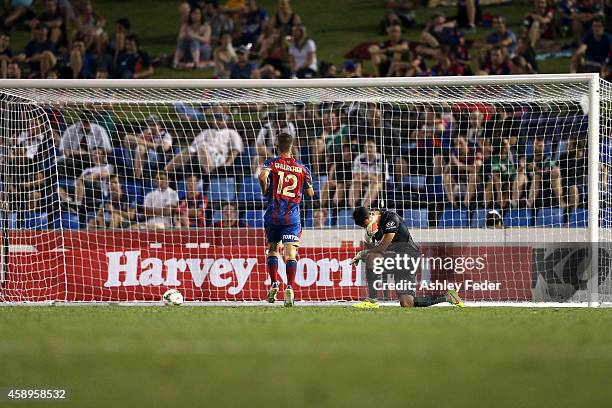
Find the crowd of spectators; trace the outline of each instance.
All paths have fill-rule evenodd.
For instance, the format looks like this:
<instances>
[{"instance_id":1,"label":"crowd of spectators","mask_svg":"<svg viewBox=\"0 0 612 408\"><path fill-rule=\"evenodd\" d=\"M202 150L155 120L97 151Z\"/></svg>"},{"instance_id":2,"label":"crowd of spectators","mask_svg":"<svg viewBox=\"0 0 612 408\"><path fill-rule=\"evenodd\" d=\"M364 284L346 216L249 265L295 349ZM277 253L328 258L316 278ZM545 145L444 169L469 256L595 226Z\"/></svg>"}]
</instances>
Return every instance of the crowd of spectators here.
<instances>
[{"instance_id":1,"label":"crowd of spectators","mask_svg":"<svg viewBox=\"0 0 612 408\"><path fill-rule=\"evenodd\" d=\"M388 11L384 24L388 37L384 43L371 45L368 50L377 76L387 76L490 75L525 74L540 72L536 56L547 57L571 56L571 72L599 72L603 78L610 78L609 58L612 48L609 33L612 29L608 16L611 3L606 1L590 0L533 0L533 10L524 16L523 27L517 32L508 29L504 15L481 14L479 2L475 0L458 1L457 15L452 19L439 12L435 12L422 31L418 42L410 42L402 38L401 29L413 29L417 2L391 1L386 4ZM466 40L464 35L484 30L486 34L482 40ZM403 68L399 71L388 68L394 64Z\"/></svg>"},{"instance_id":2,"label":"crowd of spectators","mask_svg":"<svg viewBox=\"0 0 612 408\"><path fill-rule=\"evenodd\" d=\"M95 10L93 2L89 0L6 0L5 13L0 19L0 66L2 78L16 79L25 78L44 78L48 79L63 78L146 78L152 75L154 71L152 58L142 49L138 35L131 32L131 24L129 18L120 18L114 22L114 28L108 29L106 18ZM12 49L11 36L16 29L27 30L30 38L24 49ZM190 50L188 44L184 46Z\"/></svg>"},{"instance_id":3,"label":"crowd of spectators","mask_svg":"<svg viewBox=\"0 0 612 408\"><path fill-rule=\"evenodd\" d=\"M534 217L541 208L560 208L566 223L572 213L586 208L586 118L577 105L557 119L567 121L566 132L551 132L549 112L539 111L536 106L471 104L419 104L396 106L357 102L239 107L176 104L177 122L152 111L125 124L108 104L96 103L79 110L78 116L62 107L48 108L46 114L53 122L50 130L38 120L21 120L11 146L2 146L10 163L27 170L7 174L4 191L13 210L75 215L81 228L174 228L259 226L248 214L264 210L255 181L260 164L272 155L278 133L290 133L296 140L294 155L310 167L318 196L305 202L307 225L322 227L342 224L343 209L381 204L398 210L419 209L428 213L427 224L435 227L446 209L468 211L495 209L501 212L529 209ZM288 0L280 0L271 17L254 0L230 2L222 7L216 0L181 3L176 49L170 59L175 69L213 68L218 78L262 78L363 77L363 62L371 63L377 76L482 75L538 72L537 52L550 46L560 36L576 39L576 51L572 59L572 71L596 71L607 77L610 45L604 4L596 1L536 1L519 34L508 29L504 15L491 16L492 27L482 41L467 42L463 33L486 30L478 1L459 1L457 19L435 12L416 42L406 41L404 31L415 27L414 2L388 1L384 25L387 41L367 44L367 57L346 61L341 69L317 59L317 44ZM126 18L117 20L114 34L105 31L106 19L97 13L89 0L79 2L73 10L69 0L44 0L40 13L26 3L11 8L2 21L6 33L0 36L0 65L4 77L142 78L153 74L153 66ZM10 28L20 23L30 28L33 36L23 53L10 52ZM54 165L59 175L59 189L53 183Z\"/></svg>"},{"instance_id":4,"label":"crowd of spectators","mask_svg":"<svg viewBox=\"0 0 612 408\"><path fill-rule=\"evenodd\" d=\"M417 41L408 41L404 35L407 30L418 31L416 20L422 12L420 2L399 0L383 2L386 12L382 25L387 39L379 43L375 41L356 45L353 59L347 61L340 67L317 58L317 40L309 35L306 21L293 9L290 0L279 0L275 9L269 13L253 0L233 0L222 3L218 0L191 0L180 5L175 50L168 59L168 65L176 69L199 69L214 67L214 76L218 78L289 78L377 76L413 76L517 74L535 73L539 71L537 56L571 56L571 72L600 72L603 77L610 77L609 57L612 47L610 36L609 2L601 0L533 0L533 10L525 14L522 28L514 32L507 27L504 15L483 14L478 0L457 1L457 13L452 17L436 10L422 29ZM97 11L91 0L7 0L4 14L0 19L0 68L3 78L145 78L152 75L154 63L164 64L163 55L154 61L142 48L128 18L119 18L109 30L107 19ZM11 50L11 34L17 27L30 31L30 40L23 50ZM485 34L477 40L464 38L478 31ZM363 63L370 63L371 70L363 70Z\"/></svg>"},{"instance_id":5,"label":"crowd of spectators","mask_svg":"<svg viewBox=\"0 0 612 408\"><path fill-rule=\"evenodd\" d=\"M533 217L541 208L558 208L566 223L572 213L587 208L586 167L587 119L578 105L562 115L538 110L531 106L475 103L391 105L364 102L242 107L241 112L221 106L208 108L199 122L165 121L156 113L143 116L137 125L121 123L109 105L95 103L78 112L78 117L64 108L49 108L48 117L54 118L51 129L38 119L19 121L12 146L3 146L9 165L4 188L13 211L72 214L82 228L187 228L219 226L257 226L264 204L255 178L263 160L272 156L276 138L281 131L295 136L294 156L310 167L317 196L304 202L307 226L340 225L343 212L360 205L378 207L381 203L400 212L417 209L427 212L427 225L436 226L446 209L473 213L479 210L530 211Z\"/></svg>"}]
</instances>

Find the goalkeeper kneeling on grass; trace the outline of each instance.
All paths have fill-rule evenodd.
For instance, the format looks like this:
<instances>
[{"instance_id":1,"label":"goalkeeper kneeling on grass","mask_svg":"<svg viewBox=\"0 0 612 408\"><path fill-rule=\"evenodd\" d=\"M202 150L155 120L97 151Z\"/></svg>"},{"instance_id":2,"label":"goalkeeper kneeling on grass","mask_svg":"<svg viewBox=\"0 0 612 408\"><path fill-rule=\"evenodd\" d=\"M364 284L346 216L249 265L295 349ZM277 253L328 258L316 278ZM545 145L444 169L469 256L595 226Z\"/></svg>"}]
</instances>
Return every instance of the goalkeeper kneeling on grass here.
<instances>
[{"instance_id":1,"label":"goalkeeper kneeling on grass","mask_svg":"<svg viewBox=\"0 0 612 408\"><path fill-rule=\"evenodd\" d=\"M354 210L353 215L355 223L366 230L365 241L369 249L360 251L352 260L352 264L357 266L361 261L365 262L368 275L374 275L374 264L381 268L392 262L381 262L383 258L392 258L394 262L405 257L416 258L420 257L420 251L403 221L399 215L393 211L369 210L363 207L359 207ZM378 274L377 278L382 280L383 274L394 274L396 293L402 307L425 307L444 302L448 302L458 307L465 307L456 291L450 289L444 296L434 296L430 295L416 296L416 270L411 268L412 262L397 261L391 269ZM356 306L367 306L370 300Z\"/></svg>"}]
</instances>

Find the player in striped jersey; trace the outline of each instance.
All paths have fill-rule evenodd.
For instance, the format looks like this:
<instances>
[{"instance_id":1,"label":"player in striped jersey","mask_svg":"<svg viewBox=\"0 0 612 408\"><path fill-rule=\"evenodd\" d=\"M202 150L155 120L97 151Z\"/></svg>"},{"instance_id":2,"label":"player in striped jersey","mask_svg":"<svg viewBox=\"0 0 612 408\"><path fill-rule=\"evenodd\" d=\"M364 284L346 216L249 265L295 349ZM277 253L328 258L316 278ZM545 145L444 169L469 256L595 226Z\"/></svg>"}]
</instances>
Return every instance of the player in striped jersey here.
<instances>
[{"instance_id":1,"label":"player in striped jersey","mask_svg":"<svg viewBox=\"0 0 612 408\"><path fill-rule=\"evenodd\" d=\"M279 156L268 160L263 165L259 177L260 187L267 200L267 206L264 218L264 226L268 243L267 260L267 267L271 282L271 287L268 293L268 302L273 303L279 290L278 275L278 265L279 245L281 241L284 246L284 255L286 267L287 279L284 301L284 306L294 306L294 295L293 288L297 266L296 257L302 230L301 226L300 207L303 190L311 198L314 194L310 170L291 155L293 143L293 137L286 133L280 133L277 138L277 149Z\"/></svg>"}]
</instances>

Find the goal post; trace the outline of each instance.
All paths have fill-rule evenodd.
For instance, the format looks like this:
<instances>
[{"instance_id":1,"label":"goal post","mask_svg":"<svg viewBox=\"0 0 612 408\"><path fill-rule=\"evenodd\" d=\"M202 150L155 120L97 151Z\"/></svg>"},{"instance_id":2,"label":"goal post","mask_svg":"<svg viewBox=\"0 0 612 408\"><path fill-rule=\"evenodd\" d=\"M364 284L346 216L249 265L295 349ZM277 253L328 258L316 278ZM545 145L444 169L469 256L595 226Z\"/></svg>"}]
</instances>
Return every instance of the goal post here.
<instances>
[{"instance_id":1,"label":"goal post","mask_svg":"<svg viewBox=\"0 0 612 408\"><path fill-rule=\"evenodd\" d=\"M262 216L266 206L256 179L260 165L274 155L274 141L281 131L294 136L293 154L311 170L316 197L302 200L302 238L296 286L296 300L319 301L358 300L367 297L395 300L394 274L350 266L350 259L362 246L363 232L352 224L352 209L358 205L397 211L422 249L415 278L416 291L437 293L453 287L474 304L558 304L595 305L612 301L612 260L609 167L612 163L610 126L611 86L593 73L507 76L275 80L0 80L0 174L3 246L0 269L0 302L61 302L158 301L165 290L177 287L188 301L264 301L267 289L266 244ZM279 262L280 275L285 280L283 260Z\"/></svg>"},{"instance_id":2,"label":"goal post","mask_svg":"<svg viewBox=\"0 0 612 408\"><path fill-rule=\"evenodd\" d=\"M589 306L596 306L599 301L599 247L600 236L599 231L600 205L599 171L600 143L600 79L598 74L594 74L589 77L588 116L588 137L589 141L588 154L588 167L587 172L591 175L588 179L589 192L588 193L588 203L589 207L588 218L589 240L591 244L591 258L590 273L587 281L589 297ZM604 134L604 137L610 138L610 134ZM604 141L604 146L609 145Z\"/></svg>"}]
</instances>

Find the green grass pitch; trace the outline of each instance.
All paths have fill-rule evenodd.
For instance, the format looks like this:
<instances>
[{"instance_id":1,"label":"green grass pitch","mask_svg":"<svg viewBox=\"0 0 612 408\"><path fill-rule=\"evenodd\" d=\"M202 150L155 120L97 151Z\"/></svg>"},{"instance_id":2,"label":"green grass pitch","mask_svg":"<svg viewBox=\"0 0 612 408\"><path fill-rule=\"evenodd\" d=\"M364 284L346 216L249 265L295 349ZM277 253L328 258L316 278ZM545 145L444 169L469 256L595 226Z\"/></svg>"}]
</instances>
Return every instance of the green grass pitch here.
<instances>
[{"instance_id":1,"label":"green grass pitch","mask_svg":"<svg viewBox=\"0 0 612 408\"><path fill-rule=\"evenodd\" d=\"M358 407L608 407L612 396L612 309L438 308L408 310L393 307L362 311L348 307L297 307L292 309L247 307L0 307L0 389L12 386L32 388L68 388L69 400L57 406L96 407ZM56 406L38 403L33 406Z\"/></svg>"}]
</instances>

